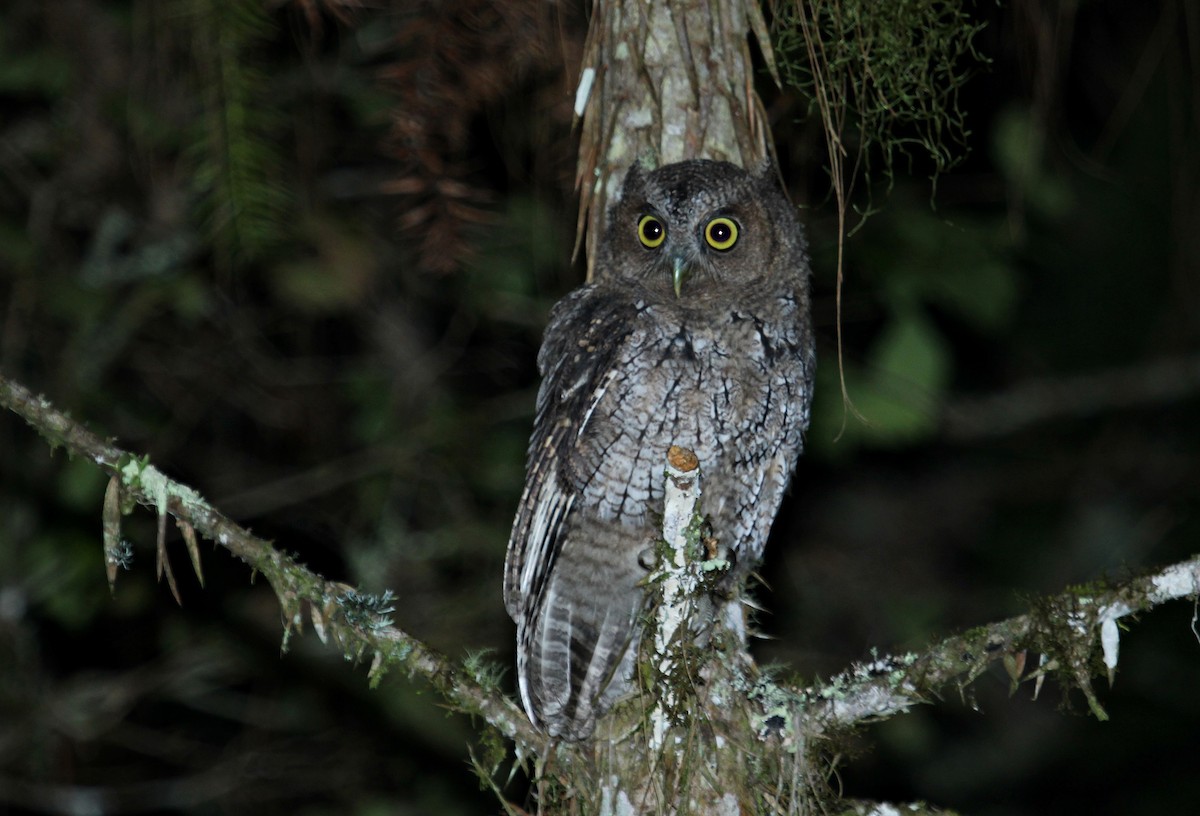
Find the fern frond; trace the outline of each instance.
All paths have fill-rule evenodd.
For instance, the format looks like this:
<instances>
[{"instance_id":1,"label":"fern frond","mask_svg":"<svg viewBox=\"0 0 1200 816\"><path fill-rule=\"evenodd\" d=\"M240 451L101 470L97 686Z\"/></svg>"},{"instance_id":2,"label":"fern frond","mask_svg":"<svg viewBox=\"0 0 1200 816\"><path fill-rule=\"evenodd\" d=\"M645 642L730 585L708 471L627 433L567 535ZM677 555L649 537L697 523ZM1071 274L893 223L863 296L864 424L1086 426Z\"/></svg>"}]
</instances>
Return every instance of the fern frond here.
<instances>
[{"instance_id":1,"label":"fern frond","mask_svg":"<svg viewBox=\"0 0 1200 816\"><path fill-rule=\"evenodd\" d=\"M261 256L284 238L289 224L292 199L282 182L283 159L279 152L277 137L283 118L270 103L270 79L253 65L252 50L270 38L275 28L260 3L241 0L180 0L177 20L191 32L195 67L203 99L203 113L198 132L189 152L195 168L193 182L203 218L210 231L218 267L228 271Z\"/></svg>"}]
</instances>

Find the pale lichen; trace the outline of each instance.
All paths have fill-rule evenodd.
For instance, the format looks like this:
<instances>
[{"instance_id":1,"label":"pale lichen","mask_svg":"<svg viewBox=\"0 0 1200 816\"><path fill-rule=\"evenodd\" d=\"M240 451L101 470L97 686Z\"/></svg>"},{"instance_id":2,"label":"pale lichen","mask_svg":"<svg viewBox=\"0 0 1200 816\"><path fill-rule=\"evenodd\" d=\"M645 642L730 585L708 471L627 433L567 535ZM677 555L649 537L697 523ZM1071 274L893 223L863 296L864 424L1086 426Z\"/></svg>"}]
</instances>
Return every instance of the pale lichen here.
<instances>
[{"instance_id":1,"label":"pale lichen","mask_svg":"<svg viewBox=\"0 0 1200 816\"><path fill-rule=\"evenodd\" d=\"M169 499L174 498L186 507L193 509L209 509L208 504L198 492L169 478L149 462L148 457L135 457L126 455L118 462L117 471L126 487L143 495L156 509L160 516L168 514Z\"/></svg>"},{"instance_id":2,"label":"pale lichen","mask_svg":"<svg viewBox=\"0 0 1200 816\"><path fill-rule=\"evenodd\" d=\"M1152 603L1158 603L1167 600L1200 595L1200 563L1195 560L1174 565L1153 576L1152 581L1153 590L1148 599Z\"/></svg>"}]
</instances>

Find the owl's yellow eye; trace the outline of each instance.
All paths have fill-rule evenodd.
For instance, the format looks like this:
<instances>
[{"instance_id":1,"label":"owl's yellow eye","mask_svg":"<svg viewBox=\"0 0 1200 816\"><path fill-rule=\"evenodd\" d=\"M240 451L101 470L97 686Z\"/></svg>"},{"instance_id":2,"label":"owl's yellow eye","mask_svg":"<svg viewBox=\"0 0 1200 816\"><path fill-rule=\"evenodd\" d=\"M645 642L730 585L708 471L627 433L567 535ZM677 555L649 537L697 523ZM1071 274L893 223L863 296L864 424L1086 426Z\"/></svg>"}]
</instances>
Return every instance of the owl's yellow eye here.
<instances>
[{"instance_id":1,"label":"owl's yellow eye","mask_svg":"<svg viewBox=\"0 0 1200 816\"><path fill-rule=\"evenodd\" d=\"M705 228L704 235L706 242L713 248L720 251L730 250L738 240L739 230L735 221L726 217L719 217L711 220Z\"/></svg>"},{"instance_id":2,"label":"owl's yellow eye","mask_svg":"<svg viewBox=\"0 0 1200 816\"><path fill-rule=\"evenodd\" d=\"M666 227L659 219L651 215L643 215L638 222L638 238L646 248L655 248L662 244L666 236Z\"/></svg>"}]
</instances>

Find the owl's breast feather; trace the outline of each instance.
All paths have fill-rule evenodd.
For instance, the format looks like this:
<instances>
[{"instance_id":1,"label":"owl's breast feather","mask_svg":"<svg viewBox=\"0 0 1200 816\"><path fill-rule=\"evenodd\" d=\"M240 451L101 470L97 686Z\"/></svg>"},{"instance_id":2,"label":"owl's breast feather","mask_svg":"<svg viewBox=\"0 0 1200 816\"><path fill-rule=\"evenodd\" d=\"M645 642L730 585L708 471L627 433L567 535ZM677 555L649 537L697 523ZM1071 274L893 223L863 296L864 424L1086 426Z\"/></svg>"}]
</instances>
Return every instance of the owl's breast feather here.
<instances>
[{"instance_id":1,"label":"owl's breast feather","mask_svg":"<svg viewBox=\"0 0 1200 816\"><path fill-rule=\"evenodd\" d=\"M800 414L791 403L796 394L781 386L802 371L802 363L774 338L787 335L787 328L728 309L713 315L695 316L644 305L636 313L635 326L592 399L578 439L578 455L591 463L586 491L599 518L638 527L647 526L655 513L661 512L663 455L672 443L691 448L701 459L706 487L705 511L723 519L731 541L754 536L756 526L740 516L759 497L766 485L779 481L778 470L793 463L798 450L779 461L780 447L800 434L787 426Z\"/></svg>"}]
</instances>

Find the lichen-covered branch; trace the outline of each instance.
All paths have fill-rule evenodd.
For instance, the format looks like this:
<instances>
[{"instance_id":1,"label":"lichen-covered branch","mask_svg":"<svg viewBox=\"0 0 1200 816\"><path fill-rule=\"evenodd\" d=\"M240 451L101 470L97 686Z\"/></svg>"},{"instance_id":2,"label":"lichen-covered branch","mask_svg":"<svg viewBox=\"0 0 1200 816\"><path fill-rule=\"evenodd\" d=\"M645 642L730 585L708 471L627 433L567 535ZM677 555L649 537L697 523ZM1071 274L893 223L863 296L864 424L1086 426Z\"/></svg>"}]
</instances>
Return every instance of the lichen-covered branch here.
<instances>
[{"instance_id":1,"label":"lichen-covered branch","mask_svg":"<svg viewBox=\"0 0 1200 816\"><path fill-rule=\"evenodd\" d=\"M923 802L909 802L898 804L886 802L877 802L862 800L845 800L840 803L841 810L835 812L840 816L956 816L956 812L929 805Z\"/></svg>"},{"instance_id":2,"label":"lichen-covered branch","mask_svg":"<svg viewBox=\"0 0 1200 816\"><path fill-rule=\"evenodd\" d=\"M713 602L707 583L683 581L696 558L665 573L677 582L654 613L659 635L640 664L648 694L620 705L602 721L594 743L551 744L531 726L522 711L470 665L454 663L391 624L391 595L371 596L323 578L224 516L195 491L171 479L148 462L95 435L41 397L0 375L0 405L19 414L53 446L89 459L112 477L103 505L103 543L111 578L128 558L120 539L120 519L136 502L155 511L163 521L174 516L194 557L196 533L221 545L266 577L281 603L287 637L310 622L318 636L356 659L370 660L372 682L394 665L427 679L454 707L476 714L516 743L519 757L553 758L551 774L538 780L542 805L570 801L564 812L762 812L801 813L827 795L818 747L829 735L892 716L939 697L946 687L965 688L994 661L1002 661L1015 686L1053 675L1082 692L1096 717L1107 717L1091 682L1094 675L1112 678L1118 665L1122 621L1168 602L1200 596L1200 556L1119 582L1098 582L1034 602L1028 613L952 636L918 653L880 656L806 688L781 683L753 667L735 630L718 615L712 636L695 642L688 604ZM665 516L665 537L678 548L697 548L698 484L688 485L689 469L677 467L666 480L678 488ZM849 812L889 813L890 804L857 803Z\"/></svg>"},{"instance_id":3,"label":"lichen-covered branch","mask_svg":"<svg viewBox=\"0 0 1200 816\"><path fill-rule=\"evenodd\" d=\"M679 639L689 637L701 588L699 558L694 557L693 548L698 545L696 528L702 519L697 511L701 488L701 475L698 459L692 451L674 446L668 450L666 471L664 475L665 489L663 524L663 541L656 569L650 583L658 588L660 599L654 614L653 667L658 677L668 682L659 684L660 692L651 713L650 750L657 755L665 745L667 732L682 713L683 700L676 683L670 682L686 671L686 661L677 646Z\"/></svg>"},{"instance_id":4,"label":"lichen-covered branch","mask_svg":"<svg viewBox=\"0 0 1200 816\"><path fill-rule=\"evenodd\" d=\"M193 531L183 530L185 542L197 532L228 550L263 575L278 596L282 609L286 639L294 631L301 632L309 619L322 642L333 641L348 656L371 661L370 680L376 683L389 668L398 667L427 680L455 707L483 718L526 752L543 741L518 706L486 681L390 623L391 597L367 595L345 585L325 579L223 515L193 489L169 478L143 457L138 457L97 436L46 400L0 374L0 405L23 417L53 448L64 447L70 455L88 458L112 477L104 504L104 530L105 560L112 580L122 563L119 529L120 516L132 509L133 501L154 510L163 522L170 515ZM160 543L165 528L160 522Z\"/></svg>"},{"instance_id":5,"label":"lichen-covered branch","mask_svg":"<svg viewBox=\"0 0 1200 816\"><path fill-rule=\"evenodd\" d=\"M1174 600L1200 597L1200 556L1118 583L1098 582L1035 602L1030 613L976 628L944 640L919 653L880 657L854 666L826 682L804 690L788 705L784 699L791 691L771 702L798 716L797 726L808 738L890 716L934 698L948 685L967 686L995 660L1002 660L1015 686L1028 681L1039 685L1051 673L1083 693L1093 714L1102 720L1108 717L1092 686L1092 677L1103 672L1112 683L1118 662L1121 621ZM1196 630L1194 611L1191 626Z\"/></svg>"},{"instance_id":6,"label":"lichen-covered branch","mask_svg":"<svg viewBox=\"0 0 1200 816\"><path fill-rule=\"evenodd\" d=\"M693 451L673 445L666 453L661 538L656 548L656 562L646 581L648 611L637 657L638 681L644 693L629 697L601 722L596 746L583 749L593 756L573 764L572 778L561 786L582 806L575 812L551 797L542 797L543 812L598 813L604 815L650 813L667 816L779 812L797 812L808 797L807 762L798 763L791 752L779 753L779 740L769 745L756 740L756 705L747 694L757 673L746 650L741 603L722 582L731 566L706 520L701 506L702 464Z\"/></svg>"}]
</instances>

